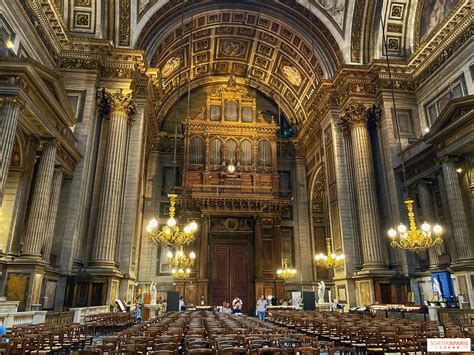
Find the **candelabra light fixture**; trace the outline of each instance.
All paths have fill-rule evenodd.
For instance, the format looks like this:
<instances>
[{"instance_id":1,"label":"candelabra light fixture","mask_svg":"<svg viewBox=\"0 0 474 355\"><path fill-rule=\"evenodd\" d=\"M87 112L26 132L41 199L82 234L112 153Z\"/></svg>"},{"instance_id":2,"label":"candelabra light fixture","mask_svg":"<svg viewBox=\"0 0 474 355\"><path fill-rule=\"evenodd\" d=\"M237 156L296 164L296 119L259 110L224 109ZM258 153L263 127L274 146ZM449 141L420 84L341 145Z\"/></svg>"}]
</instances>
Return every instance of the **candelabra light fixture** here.
<instances>
[{"instance_id":1,"label":"candelabra light fixture","mask_svg":"<svg viewBox=\"0 0 474 355\"><path fill-rule=\"evenodd\" d=\"M282 279L287 280L293 278L296 274L296 269L288 267L288 263L287 258L284 258L282 268L277 270L277 276Z\"/></svg>"},{"instance_id":2,"label":"candelabra light fixture","mask_svg":"<svg viewBox=\"0 0 474 355\"><path fill-rule=\"evenodd\" d=\"M337 254L332 252L331 245L331 238L326 238L327 254L322 253L315 255L315 262L316 266L322 267L328 269L337 268L343 265L345 258L345 254Z\"/></svg>"},{"instance_id":3,"label":"candelabra light fixture","mask_svg":"<svg viewBox=\"0 0 474 355\"><path fill-rule=\"evenodd\" d=\"M171 270L171 274L174 279L179 280L184 280L189 278L191 272L190 268L174 268Z\"/></svg>"},{"instance_id":4,"label":"candelabra light fixture","mask_svg":"<svg viewBox=\"0 0 474 355\"><path fill-rule=\"evenodd\" d=\"M186 256L184 252L183 247L181 247L173 254L172 250L171 252L170 250L167 254L168 261L170 266L177 269L182 268L188 268L194 265L196 255L192 250L189 254L189 256Z\"/></svg>"},{"instance_id":5,"label":"candelabra light fixture","mask_svg":"<svg viewBox=\"0 0 474 355\"><path fill-rule=\"evenodd\" d=\"M169 213L169 219L167 220L167 224L160 229L158 227L158 222L154 217L150 220L146 228L150 242L159 245L169 247L181 247L185 245L188 245L193 242L195 238L194 234L198 227L197 223L194 221L187 225L181 230L177 224L175 217L176 206L175 208L177 194L168 194L170 202Z\"/></svg>"},{"instance_id":6,"label":"candelabra light fixture","mask_svg":"<svg viewBox=\"0 0 474 355\"><path fill-rule=\"evenodd\" d=\"M395 248L400 248L415 252L423 251L437 244L441 244L443 240L441 237L443 233L443 228L438 224L431 226L429 223L425 222L421 225L421 229L418 229L416 223L413 208L414 200L406 200L405 202L408 212L409 228L402 223L398 226L396 231L393 227L387 232L391 240L391 246Z\"/></svg>"}]
</instances>

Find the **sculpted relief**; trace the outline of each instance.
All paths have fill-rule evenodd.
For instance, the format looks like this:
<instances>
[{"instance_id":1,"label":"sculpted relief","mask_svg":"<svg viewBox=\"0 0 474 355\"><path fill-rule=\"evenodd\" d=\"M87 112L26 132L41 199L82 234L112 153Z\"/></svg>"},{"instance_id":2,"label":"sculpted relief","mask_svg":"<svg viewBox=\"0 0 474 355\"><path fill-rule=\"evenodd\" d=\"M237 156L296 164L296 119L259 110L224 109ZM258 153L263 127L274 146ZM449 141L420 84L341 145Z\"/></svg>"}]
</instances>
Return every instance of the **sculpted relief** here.
<instances>
[{"instance_id":1,"label":"sculpted relief","mask_svg":"<svg viewBox=\"0 0 474 355\"><path fill-rule=\"evenodd\" d=\"M316 0L316 3L323 7L327 12L333 19L340 28L342 28L344 23L345 7L345 0Z\"/></svg>"},{"instance_id":2,"label":"sculpted relief","mask_svg":"<svg viewBox=\"0 0 474 355\"><path fill-rule=\"evenodd\" d=\"M420 32L419 32L421 40L425 39L431 32L435 28L442 22L459 1L460 0L423 0L423 4L420 22Z\"/></svg>"},{"instance_id":3,"label":"sculpted relief","mask_svg":"<svg viewBox=\"0 0 474 355\"><path fill-rule=\"evenodd\" d=\"M234 40L226 40L220 43L220 52L226 56L233 56L235 56L234 57L243 55L245 50L245 46L242 42Z\"/></svg>"},{"instance_id":4,"label":"sculpted relief","mask_svg":"<svg viewBox=\"0 0 474 355\"><path fill-rule=\"evenodd\" d=\"M288 65L285 65L282 67L282 71L286 79L292 84L296 86L300 86L302 82L302 80L301 75L297 69L293 67Z\"/></svg>"},{"instance_id":5,"label":"sculpted relief","mask_svg":"<svg viewBox=\"0 0 474 355\"><path fill-rule=\"evenodd\" d=\"M180 63L180 59L177 57L173 57L169 59L168 59L164 65L162 69L162 77L165 78L167 77L174 71L179 67Z\"/></svg>"}]
</instances>

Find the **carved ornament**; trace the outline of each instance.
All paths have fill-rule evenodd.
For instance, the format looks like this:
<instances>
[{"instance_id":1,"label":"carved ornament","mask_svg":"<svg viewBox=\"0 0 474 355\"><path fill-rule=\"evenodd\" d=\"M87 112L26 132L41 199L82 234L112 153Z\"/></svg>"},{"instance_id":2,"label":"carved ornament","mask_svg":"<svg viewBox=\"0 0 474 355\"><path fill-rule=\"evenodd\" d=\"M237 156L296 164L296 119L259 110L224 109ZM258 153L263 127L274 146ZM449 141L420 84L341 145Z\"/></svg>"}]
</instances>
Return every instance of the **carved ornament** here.
<instances>
[{"instance_id":1,"label":"carved ornament","mask_svg":"<svg viewBox=\"0 0 474 355\"><path fill-rule=\"evenodd\" d=\"M103 88L97 91L97 98L100 115L106 117L109 113L116 112L122 112L126 114L130 117L134 115L136 108L133 96L133 90L113 89L107 89Z\"/></svg>"}]
</instances>

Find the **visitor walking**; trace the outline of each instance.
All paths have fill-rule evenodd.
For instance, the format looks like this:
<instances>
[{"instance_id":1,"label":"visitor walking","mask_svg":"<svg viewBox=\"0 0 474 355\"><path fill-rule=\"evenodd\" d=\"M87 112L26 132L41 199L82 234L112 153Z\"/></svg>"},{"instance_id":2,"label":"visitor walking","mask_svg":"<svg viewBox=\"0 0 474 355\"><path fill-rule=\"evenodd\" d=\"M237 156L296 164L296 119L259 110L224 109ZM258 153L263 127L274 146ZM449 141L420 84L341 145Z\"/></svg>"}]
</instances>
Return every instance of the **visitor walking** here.
<instances>
[{"instance_id":1,"label":"visitor walking","mask_svg":"<svg viewBox=\"0 0 474 355\"><path fill-rule=\"evenodd\" d=\"M267 302L264 295L261 295L257 302L257 311L259 319L259 320L263 321L265 320L265 316L267 304Z\"/></svg>"}]
</instances>

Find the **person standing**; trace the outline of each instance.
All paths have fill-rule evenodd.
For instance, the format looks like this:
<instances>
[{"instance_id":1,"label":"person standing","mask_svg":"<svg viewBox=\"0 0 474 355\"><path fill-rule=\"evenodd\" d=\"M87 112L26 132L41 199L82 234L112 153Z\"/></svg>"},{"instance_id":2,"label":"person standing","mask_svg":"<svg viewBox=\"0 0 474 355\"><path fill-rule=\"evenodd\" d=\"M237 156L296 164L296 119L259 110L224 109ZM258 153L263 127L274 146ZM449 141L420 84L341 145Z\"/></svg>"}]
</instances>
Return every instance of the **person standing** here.
<instances>
[{"instance_id":1,"label":"person standing","mask_svg":"<svg viewBox=\"0 0 474 355\"><path fill-rule=\"evenodd\" d=\"M265 316L267 304L267 302L264 295L261 295L257 302L257 309L259 320L263 321L265 320Z\"/></svg>"},{"instance_id":2,"label":"person standing","mask_svg":"<svg viewBox=\"0 0 474 355\"><path fill-rule=\"evenodd\" d=\"M179 312L185 311L186 309L184 298L182 295L179 300Z\"/></svg>"}]
</instances>

